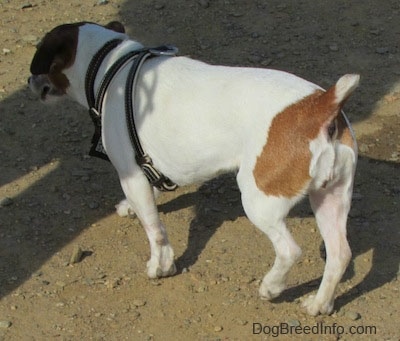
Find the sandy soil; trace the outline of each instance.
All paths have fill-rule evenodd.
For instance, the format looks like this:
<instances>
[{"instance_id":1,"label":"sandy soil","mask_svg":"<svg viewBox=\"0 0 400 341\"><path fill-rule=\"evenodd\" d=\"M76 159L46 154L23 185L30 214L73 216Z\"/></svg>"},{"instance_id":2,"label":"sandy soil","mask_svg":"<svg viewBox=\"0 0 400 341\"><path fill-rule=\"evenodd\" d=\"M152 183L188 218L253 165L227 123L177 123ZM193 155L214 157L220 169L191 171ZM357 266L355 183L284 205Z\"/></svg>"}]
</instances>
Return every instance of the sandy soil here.
<instances>
[{"instance_id":1,"label":"sandy soil","mask_svg":"<svg viewBox=\"0 0 400 341\"><path fill-rule=\"evenodd\" d=\"M400 300L399 296L400 222L400 179L399 175L400 151L400 5L397 0L331 1L271 1L207 0L195 1L161 0L153 1L1 0L0 8L0 340L235 340L264 339L276 336L277 326L292 328L290 333L277 339L291 339L301 329L303 339L328 340L360 340L367 336L371 340L399 340ZM348 225L348 233L353 252L353 259L339 287L334 313L330 316L309 317L302 312L301 299L317 290L324 266L320 253L321 239L307 202L300 205L288 217L288 223L304 254L289 276L289 288L274 302L260 301L257 290L261 279L273 262L274 254L270 242L244 218L234 177L228 175L201 185L186 187L159 197L159 207L175 250L179 274L169 279L148 280L144 271L150 248L137 219L119 218L114 211L114 205L123 197L115 171L104 161L87 157L92 129L91 122L85 110L70 102L46 108L27 90L26 81L35 46L43 34L58 24L83 20L104 23L117 19L124 23L132 37L146 44L172 43L180 47L180 52L211 63L278 68L293 72L326 88L344 73L355 72L362 74L362 84L345 107L357 133L360 151L353 206ZM84 251L80 263L71 264L70 257L78 246ZM306 329L315 326L330 327L307 334Z\"/></svg>"}]
</instances>

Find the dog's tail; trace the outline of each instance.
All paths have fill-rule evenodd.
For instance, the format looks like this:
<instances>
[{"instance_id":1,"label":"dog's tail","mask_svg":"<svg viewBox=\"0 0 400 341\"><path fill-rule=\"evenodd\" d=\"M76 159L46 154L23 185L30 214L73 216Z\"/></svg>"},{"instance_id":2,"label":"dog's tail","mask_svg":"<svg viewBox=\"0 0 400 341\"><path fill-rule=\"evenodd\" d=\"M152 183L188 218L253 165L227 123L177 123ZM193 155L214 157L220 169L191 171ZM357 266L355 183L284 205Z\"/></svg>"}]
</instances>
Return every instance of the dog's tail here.
<instances>
[{"instance_id":1,"label":"dog's tail","mask_svg":"<svg viewBox=\"0 0 400 341\"><path fill-rule=\"evenodd\" d=\"M309 171L310 176L313 180L314 186L318 188L322 186L337 177L338 167L342 167L344 162L343 157L343 153L349 157L348 162L355 164L357 152L355 139L350 126L342 110L344 104L348 98L358 85L360 77L354 74L347 74L340 78L336 84L323 93L316 99L315 104L319 110L315 113L319 128L316 138L310 142L310 149L312 154ZM347 152L343 152L347 147Z\"/></svg>"}]
</instances>

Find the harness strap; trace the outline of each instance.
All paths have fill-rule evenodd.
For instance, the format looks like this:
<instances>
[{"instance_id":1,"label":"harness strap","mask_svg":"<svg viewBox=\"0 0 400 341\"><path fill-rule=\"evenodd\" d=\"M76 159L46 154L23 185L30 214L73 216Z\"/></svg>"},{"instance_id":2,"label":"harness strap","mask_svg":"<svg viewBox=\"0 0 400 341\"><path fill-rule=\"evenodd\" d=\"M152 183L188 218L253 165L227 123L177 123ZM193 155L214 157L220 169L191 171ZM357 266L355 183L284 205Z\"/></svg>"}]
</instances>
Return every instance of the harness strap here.
<instances>
[{"instance_id":1,"label":"harness strap","mask_svg":"<svg viewBox=\"0 0 400 341\"><path fill-rule=\"evenodd\" d=\"M89 108L95 107L95 102L94 85L97 74L100 67L103 61L107 54L111 52L115 47L119 45L122 41L121 39L115 39L106 43L95 55L91 61L88 68L85 79L85 90L86 96L88 103Z\"/></svg>"},{"instance_id":2,"label":"harness strap","mask_svg":"<svg viewBox=\"0 0 400 341\"><path fill-rule=\"evenodd\" d=\"M153 162L149 155L145 153L141 145L135 124L134 113L134 107L133 92L136 87L138 71L147 58L159 55L158 51L155 49L142 51L138 54L133 62L127 78L125 92L125 107L127 124L129 131L129 135L136 154L135 158L137 163L142 169L151 184L152 185L161 191L172 191L179 187L167 177L161 173L153 166Z\"/></svg>"},{"instance_id":3,"label":"harness strap","mask_svg":"<svg viewBox=\"0 0 400 341\"><path fill-rule=\"evenodd\" d=\"M155 168L151 159L143 150L138 136L134 118L133 97L133 92L136 86L138 71L146 59L149 57L165 55L171 56L177 54L177 48L169 46L162 46L155 48L145 48L138 50L132 51L121 57L108 69L101 82L96 97L94 93L94 85L97 73L104 59L108 53L123 41L119 39L115 39L105 44L96 54L93 58L89 66L85 79L85 90L86 96L89 106L89 114L95 126L95 131L92 140L92 146L90 150L89 155L101 158L105 160L110 161L101 142L101 111L105 95L110 84L117 72L130 60L134 59L126 81L125 102L126 116L130 139L135 150L135 157L136 161L141 168L148 179L151 185L162 191L172 191L179 187Z\"/></svg>"}]
</instances>

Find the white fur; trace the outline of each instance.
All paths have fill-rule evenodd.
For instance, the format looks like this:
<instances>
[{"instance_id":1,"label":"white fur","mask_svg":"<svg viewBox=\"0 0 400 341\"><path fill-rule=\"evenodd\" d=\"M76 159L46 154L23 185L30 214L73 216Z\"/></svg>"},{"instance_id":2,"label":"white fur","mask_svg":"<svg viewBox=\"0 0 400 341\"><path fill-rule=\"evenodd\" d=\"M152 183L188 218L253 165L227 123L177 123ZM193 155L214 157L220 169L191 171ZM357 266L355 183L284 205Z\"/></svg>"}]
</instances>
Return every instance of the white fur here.
<instances>
[{"instance_id":1,"label":"white fur","mask_svg":"<svg viewBox=\"0 0 400 341\"><path fill-rule=\"evenodd\" d=\"M146 61L139 76L135 98L135 118L143 148L152 158L155 166L173 181L180 185L207 180L222 172L238 171L237 179L242 195L242 202L247 215L252 222L270 237L276 252L276 260L271 270L263 279L259 292L264 298L271 299L283 292L288 271L302 253L286 228L284 220L292 206L301 199L301 194L291 198L268 196L257 187L253 174L254 165L266 142L272 120L282 110L320 88L316 85L290 74L275 70L213 66L185 57L158 57ZM310 167L311 180L302 191L311 191L311 201L327 248L328 258L324 277L318 294L306 304L309 313L313 315L332 311L335 288L348 262L350 253L345 236L346 219L350 203L356 155L353 149L327 140L326 135L319 135L310 145L312 160ZM102 113L103 125L103 143L110 159L118 173L122 187L127 199L116 206L118 214L125 216L134 210L144 227L150 242L151 256L147 265L149 278L168 276L175 273L174 254L156 208L154 192L135 160L125 121L124 97L125 81L129 68L128 64L114 79L106 95ZM128 51L140 47L139 43L129 40L125 36L91 24L87 24L80 27L76 62L64 72L71 84L67 94L87 108L84 87L84 76L92 57L105 42L117 36L127 40L109 54L101 68L96 83L97 87L103 75L112 62ZM353 77L347 77L339 83L338 100L347 97L358 81ZM326 179L330 182L326 189L320 189Z\"/></svg>"}]
</instances>

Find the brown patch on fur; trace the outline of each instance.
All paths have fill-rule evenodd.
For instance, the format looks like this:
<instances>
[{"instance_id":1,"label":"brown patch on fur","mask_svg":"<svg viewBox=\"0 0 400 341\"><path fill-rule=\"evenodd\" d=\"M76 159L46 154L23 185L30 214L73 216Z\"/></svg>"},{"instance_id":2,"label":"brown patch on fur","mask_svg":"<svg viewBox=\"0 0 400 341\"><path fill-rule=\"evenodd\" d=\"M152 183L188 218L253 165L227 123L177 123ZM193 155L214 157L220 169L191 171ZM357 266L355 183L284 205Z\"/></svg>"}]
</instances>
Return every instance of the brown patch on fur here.
<instances>
[{"instance_id":1,"label":"brown patch on fur","mask_svg":"<svg viewBox=\"0 0 400 341\"><path fill-rule=\"evenodd\" d=\"M60 25L46 34L39 46L33 58L30 68L32 75L47 74L53 85L64 93L69 85L69 81L66 76L61 72L74 64L75 60L78 41L79 27L85 23L81 23Z\"/></svg>"},{"instance_id":2,"label":"brown patch on fur","mask_svg":"<svg viewBox=\"0 0 400 341\"><path fill-rule=\"evenodd\" d=\"M267 141L261 153L257 159L253 174L258 188L268 195L288 197L289 198L300 194L310 179L309 172L309 167L311 159L311 153L309 147L310 141L316 138L322 126L337 115L339 109L339 105L335 103L335 85L326 92L319 90L286 108L273 118L269 131Z\"/></svg>"}]
</instances>

